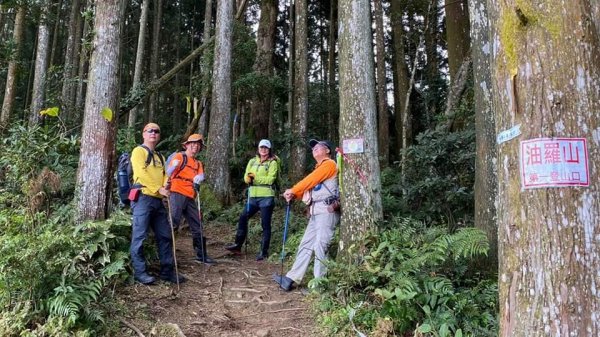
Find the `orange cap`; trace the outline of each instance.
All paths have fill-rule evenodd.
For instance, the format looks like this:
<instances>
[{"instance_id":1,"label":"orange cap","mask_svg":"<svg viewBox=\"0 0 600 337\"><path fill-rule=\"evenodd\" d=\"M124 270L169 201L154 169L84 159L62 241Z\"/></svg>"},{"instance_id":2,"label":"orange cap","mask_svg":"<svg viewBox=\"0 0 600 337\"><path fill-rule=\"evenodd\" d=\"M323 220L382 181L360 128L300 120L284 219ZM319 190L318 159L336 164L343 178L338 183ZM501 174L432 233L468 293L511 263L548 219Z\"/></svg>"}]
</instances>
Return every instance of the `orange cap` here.
<instances>
[{"instance_id":1,"label":"orange cap","mask_svg":"<svg viewBox=\"0 0 600 337\"><path fill-rule=\"evenodd\" d=\"M186 141L181 144L185 144L184 145L191 142L203 142L203 136L199 134L191 134Z\"/></svg>"}]
</instances>

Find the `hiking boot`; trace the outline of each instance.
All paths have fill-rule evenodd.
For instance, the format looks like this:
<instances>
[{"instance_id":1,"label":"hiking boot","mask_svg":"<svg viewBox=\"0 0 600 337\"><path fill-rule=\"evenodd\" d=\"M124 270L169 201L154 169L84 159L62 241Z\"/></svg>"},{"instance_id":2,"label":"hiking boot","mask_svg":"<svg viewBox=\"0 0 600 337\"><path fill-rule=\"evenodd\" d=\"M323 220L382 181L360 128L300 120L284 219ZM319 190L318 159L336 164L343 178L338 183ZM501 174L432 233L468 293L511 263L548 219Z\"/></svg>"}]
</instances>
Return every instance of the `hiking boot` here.
<instances>
[{"instance_id":1,"label":"hiking boot","mask_svg":"<svg viewBox=\"0 0 600 337\"><path fill-rule=\"evenodd\" d=\"M198 239L193 239L193 247L196 253L196 255L195 260L201 263L206 263L204 264L212 265L216 264L216 261L211 258L207 255L206 249L206 238L201 239L197 238Z\"/></svg>"},{"instance_id":2,"label":"hiking boot","mask_svg":"<svg viewBox=\"0 0 600 337\"><path fill-rule=\"evenodd\" d=\"M268 254L263 253L259 253L256 257L256 261L262 261L268 259Z\"/></svg>"},{"instance_id":3,"label":"hiking boot","mask_svg":"<svg viewBox=\"0 0 600 337\"><path fill-rule=\"evenodd\" d=\"M203 255L197 255L195 259L196 262L203 263L209 265L214 265L218 263L213 259L206 255L202 256Z\"/></svg>"},{"instance_id":4,"label":"hiking boot","mask_svg":"<svg viewBox=\"0 0 600 337\"><path fill-rule=\"evenodd\" d=\"M142 284L147 285L153 284L156 280L154 277L144 272L145 273L142 273L134 275L134 280Z\"/></svg>"},{"instance_id":5,"label":"hiking boot","mask_svg":"<svg viewBox=\"0 0 600 337\"><path fill-rule=\"evenodd\" d=\"M286 276L275 274L274 274L272 278L280 287L282 289L287 292L291 291L294 281L290 278Z\"/></svg>"},{"instance_id":6,"label":"hiking boot","mask_svg":"<svg viewBox=\"0 0 600 337\"><path fill-rule=\"evenodd\" d=\"M165 281L172 283L181 283L179 284L186 282L186 278L182 275L181 274L177 275L174 273L173 273L169 275L161 275L160 278Z\"/></svg>"},{"instance_id":7,"label":"hiking boot","mask_svg":"<svg viewBox=\"0 0 600 337\"><path fill-rule=\"evenodd\" d=\"M225 249L235 254L241 254L241 245L236 244L234 243L235 244L230 244L226 246L225 245Z\"/></svg>"}]
</instances>

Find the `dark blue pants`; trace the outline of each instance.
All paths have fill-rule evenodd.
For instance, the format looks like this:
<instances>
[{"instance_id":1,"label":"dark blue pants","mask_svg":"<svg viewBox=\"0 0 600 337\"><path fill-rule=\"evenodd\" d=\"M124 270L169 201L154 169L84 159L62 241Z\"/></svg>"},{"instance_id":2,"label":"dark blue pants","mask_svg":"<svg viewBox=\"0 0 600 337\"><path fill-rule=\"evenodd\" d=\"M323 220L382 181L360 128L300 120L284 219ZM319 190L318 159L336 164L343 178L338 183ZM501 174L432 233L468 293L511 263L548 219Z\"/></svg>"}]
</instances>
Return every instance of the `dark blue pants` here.
<instances>
[{"instance_id":1,"label":"dark blue pants","mask_svg":"<svg viewBox=\"0 0 600 337\"><path fill-rule=\"evenodd\" d=\"M270 246L271 230L271 222L274 205L274 197L253 197L249 199L249 204L245 205L244 210L239 219L235 243L241 247L246 239L248 231L248 222L250 218L260 210L262 231L261 252L263 255L267 255Z\"/></svg>"},{"instance_id":2,"label":"dark blue pants","mask_svg":"<svg viewBox=\"0 0 600 337\"><path fill-rule=\"evenodd\" d=\"M146 265L143 250L143 243L147 236L149 227L153 230L158 248L160 264L160 272L161 276L168 276L172 274L174 269L174 261L173 257L171 229L168 220L167 212L163 204L161 199L141 194L138 201L131 203L133 223L132 226L132 234L130 250L132 266L135 275L146 273Z\"/></svg>"},{"instance_id":3,"label":"dark blue pants","mask_svg":"<svg viewBox=\"0 0 600 337\"><path fill-rule=\"evenodd\" d=\"M200 220L198 208L194 200L184 195L174 192L170 193L170 200L171 214L174 227L177 228L181 221L182 215L186 220L188 222L193 239L200 240L202 237L202 224Z\"/></svg>"}]
</instances>

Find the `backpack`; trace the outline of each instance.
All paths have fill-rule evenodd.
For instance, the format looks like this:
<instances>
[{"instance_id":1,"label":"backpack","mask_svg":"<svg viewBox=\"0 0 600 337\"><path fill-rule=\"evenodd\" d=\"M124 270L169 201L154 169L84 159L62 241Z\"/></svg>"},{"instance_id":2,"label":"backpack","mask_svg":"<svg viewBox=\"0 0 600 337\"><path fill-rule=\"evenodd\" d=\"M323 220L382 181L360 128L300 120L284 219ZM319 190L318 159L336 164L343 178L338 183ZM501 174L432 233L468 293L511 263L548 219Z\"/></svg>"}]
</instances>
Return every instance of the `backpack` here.
<instances>
[{"instance_id":1,"label":"backpack","mask_svg":"<svg viewBox=\"0 0 600 337\"><path fill-rule=\"evenodd\" d=\"M121 204L125 205L129 205L130 201L128 197L132 185L133 171L130 159L130 152L125 152L120 155L118 159L117 174L117 180L119 192L119 196ZM145 149L148 154L145 163L145 167L151 164L154 160L153 152L145 145L141 144L139 146ZM156 151L155 152L158 156L164 171L165 167L165 162L164 158L160 152Z\"/></svg>"},{"instance_id":2,"label":"backpack","mask_svg":"<svg viewBox=\"0 0 600 337\"><path fill-rule=\"evenodd\" d=\"M169 167L173 158L176 154L181 153L183 158L182 161L177 169L177 175L176 173L175 178L187 164L188 159L186 154L185 151L176 151L174 152L168 156L166 163L167 163L167 167ZM169 177L170 180L172 176L172 173Z\"/></svg>"}]
</instances>

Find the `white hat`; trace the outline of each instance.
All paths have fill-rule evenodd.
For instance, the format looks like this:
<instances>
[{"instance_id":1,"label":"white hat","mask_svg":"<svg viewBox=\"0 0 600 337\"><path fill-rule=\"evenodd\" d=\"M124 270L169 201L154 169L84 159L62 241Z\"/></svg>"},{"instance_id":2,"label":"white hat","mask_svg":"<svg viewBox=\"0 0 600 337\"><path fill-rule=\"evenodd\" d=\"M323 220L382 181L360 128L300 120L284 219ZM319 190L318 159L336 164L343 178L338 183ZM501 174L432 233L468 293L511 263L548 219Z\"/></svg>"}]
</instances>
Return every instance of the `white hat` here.
<instances>
[{"instance_id":1,"label":"white hat","mask_svg":"<svg viewBox=\"0 0 600 337\"><path fill-rule=\"evenodd\" d=\"M266 147L270 149L271 147L271 143L270 141L266 139L263 139L259 142L258 147L266 146L264 147Z\"/></svg>"}]
</instances>

